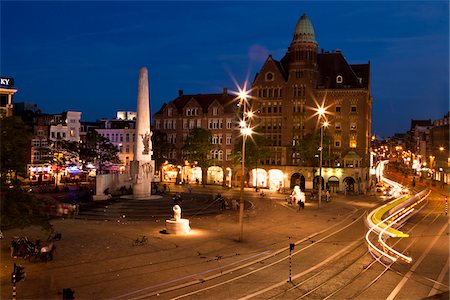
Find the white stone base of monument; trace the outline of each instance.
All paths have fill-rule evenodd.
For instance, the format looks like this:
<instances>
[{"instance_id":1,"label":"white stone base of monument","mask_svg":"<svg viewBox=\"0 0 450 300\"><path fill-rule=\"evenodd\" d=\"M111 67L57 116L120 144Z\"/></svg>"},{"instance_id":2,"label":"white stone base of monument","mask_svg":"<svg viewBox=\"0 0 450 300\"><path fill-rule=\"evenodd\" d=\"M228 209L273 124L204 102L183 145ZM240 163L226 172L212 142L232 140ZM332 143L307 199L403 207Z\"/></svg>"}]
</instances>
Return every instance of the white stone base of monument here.
<instances>
[{"instance_id":1,"label":"white stone base of monument","mask_svg":"<svg viewBox=\"0 0 450 300\"><path fill-rule=\"evenodd\" d=\"M177 221L174 219L169 219L171 220L166 220L166 232L170 234L185 234L189 233L190 230L189 221L188 219L181 219Z\"/></svg>"}]
</instances>

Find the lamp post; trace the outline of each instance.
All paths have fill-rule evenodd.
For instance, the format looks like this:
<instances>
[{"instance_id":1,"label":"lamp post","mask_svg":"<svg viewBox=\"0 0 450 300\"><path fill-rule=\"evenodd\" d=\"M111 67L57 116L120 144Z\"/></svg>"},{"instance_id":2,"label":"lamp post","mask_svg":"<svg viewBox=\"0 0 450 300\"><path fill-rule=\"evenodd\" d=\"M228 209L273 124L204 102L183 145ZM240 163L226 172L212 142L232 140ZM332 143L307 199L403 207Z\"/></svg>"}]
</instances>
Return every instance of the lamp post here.
<instances>
[{"instance_id":1,"label":"lamp post","mask_svg":"<svg viewBox=\"0 0 450 300\"><path fill-rule=\"evenodd\" d=\"M318 207L319 209L321 205L322 189L322 169L323 149L323 128L328 126L329 125L328 121L324 121L324 122L320 127L320 133L319 162L319 182L318 203ZM317 112L319 116L319 123L321 119L321 118L326 116L325 115L326 111L324 107L322 106L317 109Z\"/></svg>"},{"instance_id":2,"label":"lamp post","mask_svg":"<svg viewBox=\"0 0 450 300\"><path fill-rule=\"evenodd\" d=\"M239 92L238 96L240 101L240 105L242 105L242 110L243 116L240 122L240 131L243 138L242 144L241 157L241 174L240 191L239 214L239 225L240 229L239 234L239 242L243 241L243 226L244 204L244 200L243 196L244 190L244 183L245 161L245 146L247 137L251 135L252 131L250 125L250 121L253 116L253 112L249 111L247 112L247 101L249 91L239 88Z\"/></svg>"}]
</instances>

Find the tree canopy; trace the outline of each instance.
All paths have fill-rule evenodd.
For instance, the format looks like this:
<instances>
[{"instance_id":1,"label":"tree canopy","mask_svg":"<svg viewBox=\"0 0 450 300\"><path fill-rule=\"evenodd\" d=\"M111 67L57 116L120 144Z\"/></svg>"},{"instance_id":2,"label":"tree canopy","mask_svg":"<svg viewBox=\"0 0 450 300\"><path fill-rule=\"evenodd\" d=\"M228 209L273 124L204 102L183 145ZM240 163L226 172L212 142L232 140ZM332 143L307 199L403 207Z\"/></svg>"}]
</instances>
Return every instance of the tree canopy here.
<instances>
[{"instance_id":1,"label":"tree canopy","mask_svg":"<svg viewBox=\"0 0 450 300\"><path fill-rule=\"evenodd\" d=\"M244 165L250 170L251 169L256 168L263 163L266 159L270 157L270 151L268 151L269 142L263 135L256 133L251 136L252 137L247 137L245 145L245 161ZM236 144L232 156L232 160L235 165L241 164L242 156L242 146L243 138L241 137Z\"/></svg>"},{"instance_id":2,"label":"tree canopy","mask_svg":"<svg viewBox=\"0 0 450 300\"><path fill-rule=\"evenodd\" d=\"M298 143L294 147L294 151L298 156L296 157L300 159L299 166L318 166L319 162L320 135L321 133L315 131L308 134ZM326 149L329 149L331 145L331 138L325 133L323 136L323 161L328 161L332 159L332 154Z\"/></svg>"},{"instance_id":3,"label":"tree canopy","mask_svg":"<svg viewBox=\"0 0 450 300\"><path fill-rule=\"evenodd\" d=\"M214 148L214 145L210 142L212 142L212 136L210 131L200 128L193 128L190 132L188 137L183 148L182 153L183 160L187 160L191 162L197 162L197 164L202 170L202 183L205 184L206 182L207 168L214 165L216 160L212 157L211 152Z\"/></svg>"},{"instance_id":4,"label":"tree canopy","mask_svg":"<svg viewBox=\"0 0 450 300\"><path fill-rule=\"evenodd\" d=\"M166 161L170 161L170 157L169 156L170 152L174 149L174 145L173 144L168 142L167 139L167 134L159 130L155 130L152 135L153 155L152 157L155 161L155 165L156 169L159 169L162 164Z\"/></svg>"},{"instance_id":5,"label":"tree canopy","mask_svg":"<svg viewBox=\"0 0 450 300\"><path fill-rule=\"evenodd\" d=\"M119 163L119 156L118 158L119 149L114 145L106 138L99 134L95 131L92 131L87 134L87 140L86 144L81 147L80 152L80 157L83 161L95 163L97 164L99 173L103 173L105 168L108 164Z\"/></svg>"},{"instance_id":6,"label":"tree canopy","mask_svg":"<svg viewBox=\"0 0 450 300\"><path fill-rule=\"evenodd\" d=\"M29 151L32 137L32 133L29 127L24 123L20 117L5 117L0 119L1 138L0 149L1 162L0 165L1 173L2 177L11 172L16 173L26 174L26 168L30 155Z\"/></svg>"}]
</instances>

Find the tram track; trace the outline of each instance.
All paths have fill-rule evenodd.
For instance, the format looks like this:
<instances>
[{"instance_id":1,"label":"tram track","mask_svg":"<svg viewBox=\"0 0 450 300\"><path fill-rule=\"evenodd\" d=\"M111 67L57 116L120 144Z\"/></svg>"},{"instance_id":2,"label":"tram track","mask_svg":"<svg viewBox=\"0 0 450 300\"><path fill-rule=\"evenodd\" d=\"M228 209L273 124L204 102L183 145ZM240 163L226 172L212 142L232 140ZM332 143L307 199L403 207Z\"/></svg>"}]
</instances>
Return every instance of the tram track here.
<instances>
[{"instance_id":1,"label":"tram track","mask_svg":"<svg viewBox=\"0 0 450 300\"><path fill-rule=\"evenodd\" d=\"M235 297L241 299L275 299L279 298L288 299L329 299L333 298L338 299L342 298L351 299L367 298L363 294L374 285L389 271L397 273L399 272L393 269L394 262L387 264L383 263L380 259L376 259L371 256L365 247L362 236L359 240L355 241L332 257L324 264L321 263L293 276L293 281L309 276L310 277L295 283L283 281L277 283L256 292ZM421 218L417 223L408 230L410 232L427 220L436 211L432 210ZM194 298L200 291L195 291L177 296L172 299ZM402 249L402 253L407 252L410 247L415 243L412 240L407 246ZM348 288L354 283L358 281L362 281L357 288ZM351 290L350 295L343 296L342 291ZM398 239L392 244L394 246L399 243L402 239ZM330 270L330 265L339 267ZM349 270L353 271L353 276L349 276ZM241 279L249 274L241 274ZM235 280L231 280L220 285L229 283ZM311 273L320 268L319 272ZM311 288L306 287L310 282ZM344 259L351 260L344 263ZM334 284L332 281L339 282ZM374 270L381 268L381 270Z\"/></svg>"}]
</instances>

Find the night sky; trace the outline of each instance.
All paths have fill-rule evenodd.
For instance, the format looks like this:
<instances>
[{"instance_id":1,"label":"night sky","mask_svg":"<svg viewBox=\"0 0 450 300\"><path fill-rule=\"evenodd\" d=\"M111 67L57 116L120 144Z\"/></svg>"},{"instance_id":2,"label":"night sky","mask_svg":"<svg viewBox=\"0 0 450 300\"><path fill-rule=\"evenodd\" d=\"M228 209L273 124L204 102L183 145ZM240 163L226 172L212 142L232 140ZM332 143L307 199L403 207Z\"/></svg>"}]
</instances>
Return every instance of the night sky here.
<instances>
[{"instance_id":1,"label":"night sky","mask_svg":"<svg viewBox=\"0 0 450 300\"><path fill-rule=\"evenodd\" d=\"M186 94L209 93L222 93L223 86L236 91L232 76L241 84L248 75L251 82L269 54L278 60L284 55L292 39L295 26L302 13L306 13L313 24L319 48L328 51L340 49L350 64L371 62L371 78L373 101L373 133L384 137L409 130L411 119L440 119L449 111L449 1L367 1L261 2L251 1L229 2L207 1L162 2L148 1L124 2L91 2L53 1L45 2L1 1L1 53L0 76L14 77L17 90L15 102L35 102L45 113L59 113L69 110L82 111L82 121L94 121L101 117L113 118L118 110L135 111L139 67L146 66L149 70L149 78L152 113L158 111L162 104L176 98L180 89Z\"/></svg>"}]
</instances>

